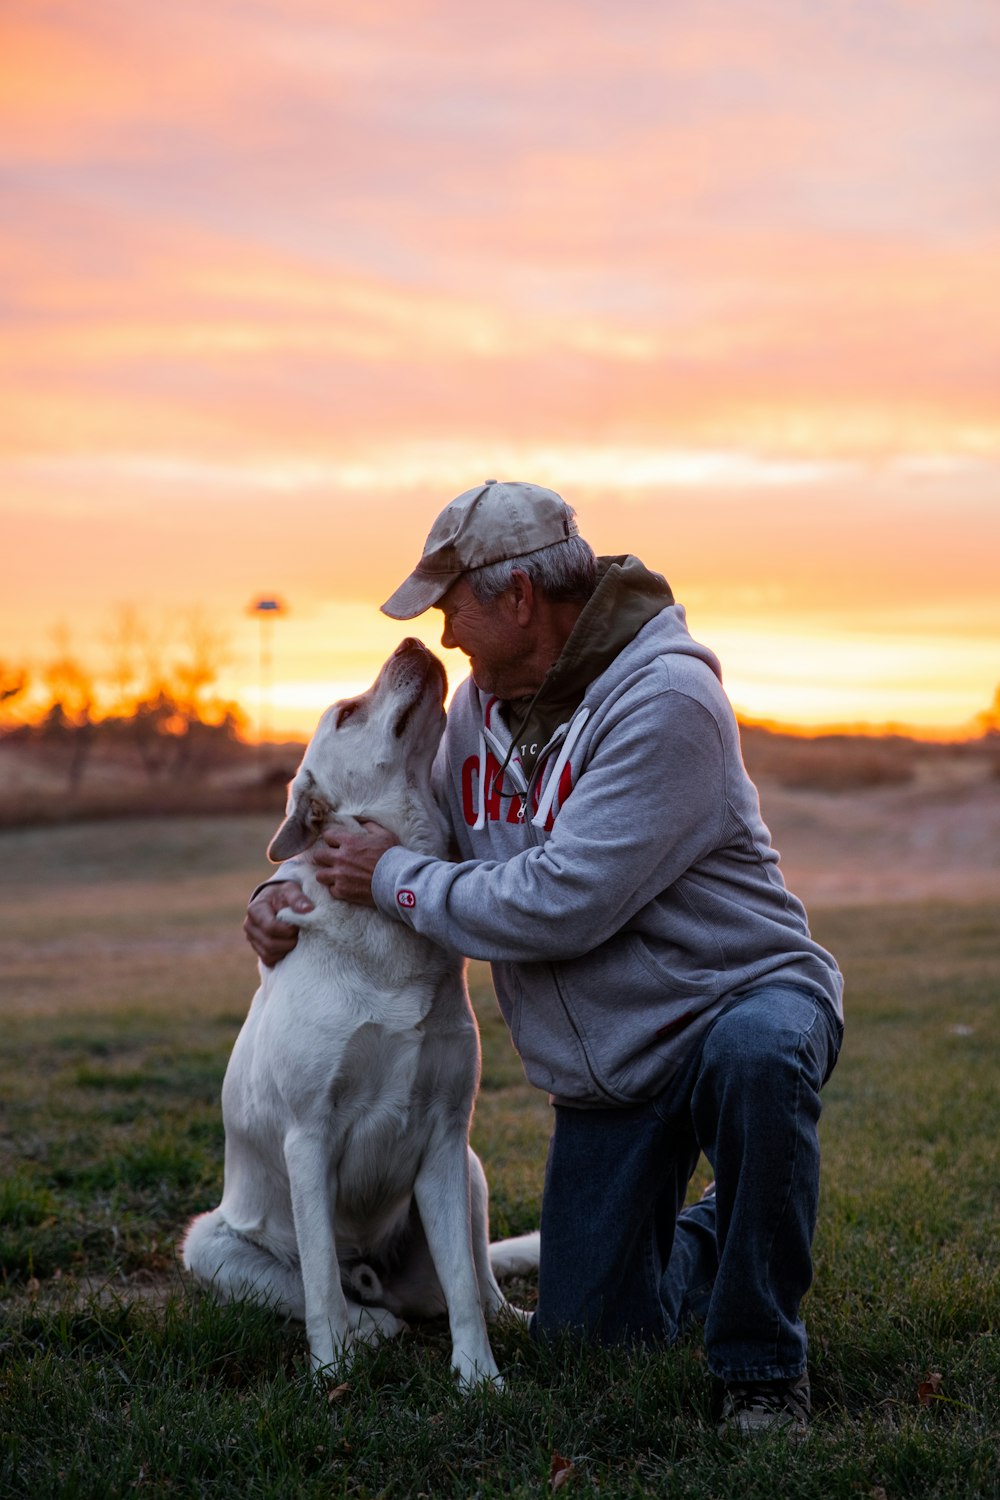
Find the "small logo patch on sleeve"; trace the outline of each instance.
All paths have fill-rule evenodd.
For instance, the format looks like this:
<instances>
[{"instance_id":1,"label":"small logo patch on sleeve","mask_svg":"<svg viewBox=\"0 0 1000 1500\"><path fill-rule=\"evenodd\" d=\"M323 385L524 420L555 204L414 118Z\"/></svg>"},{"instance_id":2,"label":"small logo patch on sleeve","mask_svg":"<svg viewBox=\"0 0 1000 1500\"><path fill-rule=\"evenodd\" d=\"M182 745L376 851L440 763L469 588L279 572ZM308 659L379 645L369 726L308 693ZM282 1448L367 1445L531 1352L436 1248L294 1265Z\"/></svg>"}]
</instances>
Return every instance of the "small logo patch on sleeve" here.
<instances>
[{"instance_id":1,"label":"small logo patch on sleeve","mask_svg":"<svg viewBox=\"0 0 1000 1500\"><path fill-rule=\"evenodd\" d=\"M397 904L401 907L407 909L413 909L416 905L416 897L413 891L408 889L401 889L397 894Z\"/></svg>"}]
</instances>

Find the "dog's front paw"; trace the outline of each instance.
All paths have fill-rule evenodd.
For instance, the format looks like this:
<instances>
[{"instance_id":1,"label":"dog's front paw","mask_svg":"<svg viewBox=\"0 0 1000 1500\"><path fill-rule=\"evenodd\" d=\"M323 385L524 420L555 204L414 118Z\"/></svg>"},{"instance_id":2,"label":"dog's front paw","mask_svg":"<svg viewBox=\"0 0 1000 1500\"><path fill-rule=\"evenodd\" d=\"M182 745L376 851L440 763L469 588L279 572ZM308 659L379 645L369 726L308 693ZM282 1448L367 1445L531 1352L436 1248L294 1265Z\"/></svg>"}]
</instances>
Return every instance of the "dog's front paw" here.
<instances>
[{"instance_id":1,"label":"dog's front paw","mask_svg":"<svg viewBox=\"0 0 1000 1500\"><path fill-rule=\"evenodd\" d=\"M352 1326L354 1341L378 1344L385 1340L397 1337L406 1330L406 1324L387 1309L376 1306L357 1306L356 1315L352 1308Z\"/></svg>"},{"instance_id":2,"label":"dog's front paw","mask_svg":"<svg viewBox=\"0 0 1000 1500\"><path fill-rule=\"evenodd\" d=\"M487 1388L496 1391L503 1391L504 1381L491 1355L475 1359L464 1352L456 1350L453 1354L452 1367L460 1390L467 1393L478 1389Z\"/></svg>"},{"instance_id":3,"label":"dog's front paw","mask_svg":"<svg viewBox=\"0 0 1000 1500\"><path fill-rule=\"evenodd\" d=\"M406 1329L406 1324L386 1309L375 1307L362 1307L348 1302L349 1325L342 1337L332 1343L328 1340L310 1340L310 1359L314 1373L330 1378L343 1379L348 1373L359 1346L365 1344L374 1346L385 1340L396 1337Z\"/></svg>"},{"instance_id":4,"label":"dog's front paw","mask_svg":"<svg viewBox=\"0 0 1000 1500\"><path fill-rule=\"evenodd\" d=\"M301 929L307 928L319 920L317 911L298 912L289 907L282 907L277 914L277 919L286 924Z\"/></svg>"},{"instance_id":5,"label":"dog's front paw","mask_svg":"<svg viewBox=\"0 0 1000 1500\"><path fill-rule=\"evenodd\" d=\"M527 1310L520 1308L506 1300L491 1316L491 1320L500 1323L507 1321L514 1324L526 1326L530 1324L533 1313Z\"/></svg>"}]
</instances>

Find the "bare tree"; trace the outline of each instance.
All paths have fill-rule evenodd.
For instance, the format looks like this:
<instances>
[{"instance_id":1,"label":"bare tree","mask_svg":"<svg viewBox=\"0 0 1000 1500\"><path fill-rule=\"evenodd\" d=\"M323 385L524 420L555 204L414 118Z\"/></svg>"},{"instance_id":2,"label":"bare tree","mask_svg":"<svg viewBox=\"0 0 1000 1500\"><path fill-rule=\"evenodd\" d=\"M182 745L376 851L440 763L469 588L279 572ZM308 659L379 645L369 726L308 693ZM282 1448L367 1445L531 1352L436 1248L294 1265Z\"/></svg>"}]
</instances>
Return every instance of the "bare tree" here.
<instances>
[{"instance_id":1,"label":"bare tree","mask_svg":"<svg viewBox=\"0 0 1000 1500\"><path fill-rule=\"evenodd\" d=\"M212 624L203 610L195 607L182 618L179 640L150 627L130 605L120 608L105 639L109 647L115 707L113 726L133 744L149 779L197 774L217 752L220 744L236 738L243 718L236 705L224 701L211 692L228 658L228 636Z\"/></svg>"},{"instance_id":2,"label":"bare tree","mask_svg":"<svg viewBox=\"0 0 1000 1500\"><path fill-rule=\"evenodd\" d=\"M1000 684L995 691L991 707L985 711L977 715L975 722L980 732L984 737L995 738L1000 738Z\"/></svg>"},{"instance_id":3,"label":"bare tree","mask_svg":"<svg viewBox=\"0 0 1000 1500\"><path fill-rule=\"evenodd\" d=\"M24 668L0 661L0 726L17 700L26 693L30 681L28 673Z\"/></svg>"},{"instance_id":4,"label":"bare tree","mask_svg":"<svg viewBox=\"0 0 1000 1500\"><path fill-rule=\"evenodd\" d=\"M217 681L224 666L228 663L230 652L226 633L211 624L201 608L189 612L184 621L182 643L184 654L173 667L178 701L185 703L198 715L201 711L210 712L213 705L205 696Z\"/></svg>"},{"instance_id":5,"label":"bare tree","mask_svg":"<svg viewBox=\"0 0 1000 1500\"><path fill-rule=\"evenodd\" d=\"M108 678L112 697L107 709L111 715L125 716L131 713L138 702L149 695L152 683L160 684L163 676L148 624L141 620L134 605L124 603L115 610L110 627L104 632L103 639L109 658Z\"/></svg>"},{"instance_id":6,"label":"bare tree","mask_svg":"<svg viewBox=\"0 0 1000 1500\"><path fill-rule=\"evenodd\" d=\"M180 621L150 624L132 604L118 607L103 637L107 660L103 671L96 673L83 661L65 624L52 631L53 652L37 674L47 693L48 709L21 727L42 744L58 749L60 762L65 757L70 792L78 790L98 736L109 750L116 745L127 755L137 755L149 779L198 775L237 741L245 720L237 705L225 700L214 690L228 658L228 640L201 609L193 609ZM27 672L0 662L0 713L27 690Z\"/></svg>"},{"instance_id":7,"label":"bare tree","mask_svg":"<svg viewBox=\"0 0 1000 1500\"><path fill-rule=\"evenodd\" d=\"M67 628L62 624L52 632L56 655L43 667L43 676L52 706L42 726L43 736L70 749L67 775L69 791L75 791L81 783L93 743L95 725L94 710L96 695L94 677L74 653Z\"/></svg>"}]
</instances>

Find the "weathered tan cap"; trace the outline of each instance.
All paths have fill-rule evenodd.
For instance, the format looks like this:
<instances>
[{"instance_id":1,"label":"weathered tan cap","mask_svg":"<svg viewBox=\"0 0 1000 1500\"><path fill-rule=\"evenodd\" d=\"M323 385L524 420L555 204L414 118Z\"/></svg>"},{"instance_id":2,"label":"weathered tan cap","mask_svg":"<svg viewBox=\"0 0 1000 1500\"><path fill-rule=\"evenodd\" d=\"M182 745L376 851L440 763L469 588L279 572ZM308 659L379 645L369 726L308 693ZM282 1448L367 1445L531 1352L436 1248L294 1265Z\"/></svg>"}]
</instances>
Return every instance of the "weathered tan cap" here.
<instances>
[{"instance_id":1,"label":"weathered tan cap","mask_svg":"<svg viewBox=\"0 0 1000 1500\"><path fill-rule=\"evenodd\" d=\"M484 484L463 493L450 502L435 520L416 568L381 607L383 613L397 619L415 618L437 602L464 572L527 554L579 534L572 508L554 491L529 483L487 480Z\"/></svg>"}]
</instances>

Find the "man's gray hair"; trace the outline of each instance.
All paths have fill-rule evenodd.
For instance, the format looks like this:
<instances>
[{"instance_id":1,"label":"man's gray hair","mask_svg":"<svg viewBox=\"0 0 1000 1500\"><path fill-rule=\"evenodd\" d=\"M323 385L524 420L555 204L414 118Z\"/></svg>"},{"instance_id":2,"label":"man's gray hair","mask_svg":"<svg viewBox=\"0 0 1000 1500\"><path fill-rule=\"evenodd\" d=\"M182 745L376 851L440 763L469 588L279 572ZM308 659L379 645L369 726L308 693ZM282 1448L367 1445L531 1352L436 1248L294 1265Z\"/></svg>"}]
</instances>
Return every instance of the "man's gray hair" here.
<instances>
[{"instance_id":1,"label":"man's gray hair","mask_svg":"<svg viewBox=\"0 0 1000 1500\"><path fill-rule=\"evenodd\" d=\"M515 571L524 572L549 601L581 603L589 599L596 585L597 573L596 558L590 545L581 537L573 536L539 550L468 571L465 575L474 596L482 604L500 596L511 587Z\"/></svg>"}]
</instances>

